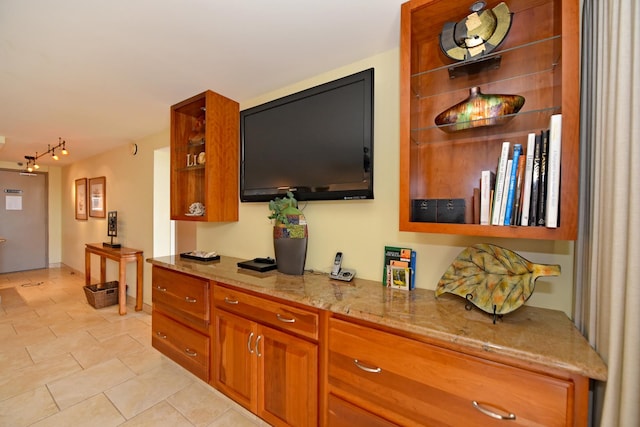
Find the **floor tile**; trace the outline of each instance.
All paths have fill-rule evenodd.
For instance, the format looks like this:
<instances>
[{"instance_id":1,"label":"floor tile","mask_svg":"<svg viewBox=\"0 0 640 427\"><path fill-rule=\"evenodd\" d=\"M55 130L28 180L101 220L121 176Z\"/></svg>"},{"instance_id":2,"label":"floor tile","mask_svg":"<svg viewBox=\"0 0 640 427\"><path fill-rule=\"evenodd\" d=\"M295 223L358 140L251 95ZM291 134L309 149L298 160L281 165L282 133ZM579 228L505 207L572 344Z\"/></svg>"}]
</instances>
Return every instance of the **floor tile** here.
<instances>
[{"instance_id":1,"label":"floor tile","mask_svg":"<svg viewBox=\"0 0 640 427\"><path fill-rule=\"evenodd\" d=\"M111 403L102 393L38 422L30 427L60 427L64 426L83 427L113 427L121 425L125 420L123 417Z\"/></svg>"},{"instance_id":2,"label":"floor tile","mask_svg":"<svg viewBox=\"0 0 640 427\"><path fill-rule=\"evenodd\" d=\"M89 368L57 380L47 384L52 395L59 407L63 410L68 408L82 401L112 388L123 383L136 375L117 359L112 359L104 363Z\"/></svg>"},{"instance_id":3,"label":"floor tile","mask_svg":"<svg viewBox=\"0 0 640 427\"><path fill-rule=\"evenodd\" d=\"M105 392L106 395L128 420L191 384L196 379L185 375L181 368L165 362L159 367L150 371L145 372Z\"/></svg>"},{"instance_id":4,"label":"floor tile","mask_svg":"<svg viewBox=\"0 0 640 427\"><path fill-rule=\"evenodd\" d=\"M193 427L193 424L188 421L184 416L166 401L162 401L123 424L122 427Z\"/></svg>"},{"instance_id":5,"label":"floor tile","mask_svg":"<svg viewBox=\"0 0 640 427\"><path fill-rule=\"evenodd\" d=\"M28 426L37 421L57 413L58 409L54 401L46 387L41 386L0 402L0 426L10 426L15 427Z\"/></svg>"}]
</instances>

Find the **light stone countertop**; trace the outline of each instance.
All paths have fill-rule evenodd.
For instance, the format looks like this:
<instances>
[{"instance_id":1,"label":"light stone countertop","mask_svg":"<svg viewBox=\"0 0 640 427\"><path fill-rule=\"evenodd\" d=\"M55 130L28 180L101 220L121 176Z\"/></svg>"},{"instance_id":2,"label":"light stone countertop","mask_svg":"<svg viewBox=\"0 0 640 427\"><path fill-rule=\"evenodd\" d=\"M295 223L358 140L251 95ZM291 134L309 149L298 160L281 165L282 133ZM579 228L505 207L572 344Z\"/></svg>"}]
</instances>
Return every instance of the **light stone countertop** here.
<instances>
[{"instance_id":1,"label":"light stone countertop","mask_svg":"<svg viewBox=\"0 0 640 427\"><path fill-rule=\"evenodd\" d=\"M191 261L175 256L147 259L154 265L224 283L248 290L317 308L417 335L477 350L515 358L522 362L566 371L606 382L607 368L601 358L580 333L569 318L561 311L525 306L504 316L493 325L493 316L483 312L475 307L471 310L465 310L465 299L448 294L436 298L432 290L416 289L410 292L383 287L379 282L355 278L352 282L343 282L329 279L328 275L308 273L303 276L290 276L273 271L262 273L238 268L237 263L240 259L222 256L220 261L209 262Z\"/></svg>"}]
</instances>

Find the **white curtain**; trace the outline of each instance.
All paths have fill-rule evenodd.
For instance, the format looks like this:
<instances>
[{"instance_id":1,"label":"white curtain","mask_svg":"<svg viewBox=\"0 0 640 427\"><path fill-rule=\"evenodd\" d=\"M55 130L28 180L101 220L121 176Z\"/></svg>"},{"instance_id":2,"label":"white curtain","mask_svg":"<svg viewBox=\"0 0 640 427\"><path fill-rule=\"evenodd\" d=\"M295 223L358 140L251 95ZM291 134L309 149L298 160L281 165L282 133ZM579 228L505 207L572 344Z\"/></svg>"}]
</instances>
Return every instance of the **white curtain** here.
<instances>
[{"instance_id":1,"label":"white curtain","mask_svg":"<svg viewBox=\"0 0 640 427\"><path fill-rule=\"evenodd\" d=\"M604 426L640 426L640 100L640 0L583 0L581 151L581 220L576 251L576 322L608 365L608 382L596 384L593 395L592 424Z\"/></svg>"}]
</instances>

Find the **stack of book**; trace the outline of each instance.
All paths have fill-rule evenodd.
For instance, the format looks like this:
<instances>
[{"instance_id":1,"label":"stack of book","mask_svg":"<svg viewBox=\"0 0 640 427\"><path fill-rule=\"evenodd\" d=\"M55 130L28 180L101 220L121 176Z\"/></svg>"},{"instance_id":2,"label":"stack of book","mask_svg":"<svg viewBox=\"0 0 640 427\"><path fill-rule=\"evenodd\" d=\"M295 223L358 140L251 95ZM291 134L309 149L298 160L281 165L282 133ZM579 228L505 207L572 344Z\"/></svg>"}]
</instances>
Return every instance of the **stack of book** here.
<instances>
[{"instance_id":1,"label":"stack of book","mask_svg":"<svg viewBox=\"0 0 640 427\"><path fill-rule=\"evenodd\" d=\"M490 170L482 171L480 182L480 224L487 225L545 226L553 229L559 226L561 145L561 114L551 116L549 129L544 130L537 134L529 133L525 150L520 144L503 143L501 152L495 172Z\"/></svg>"},{"instance_id":2,"label":"stack of book","mask_svg":"<svg viewBox=\"0 0 640 427\"><path fill-rule=\"evenodd\" d=\"M415 286L415 276L416 252L409 248L385 246L384 253L384 263L382 284L387 287L406 290L412 290Z\"/></svg>"}]
</instances>

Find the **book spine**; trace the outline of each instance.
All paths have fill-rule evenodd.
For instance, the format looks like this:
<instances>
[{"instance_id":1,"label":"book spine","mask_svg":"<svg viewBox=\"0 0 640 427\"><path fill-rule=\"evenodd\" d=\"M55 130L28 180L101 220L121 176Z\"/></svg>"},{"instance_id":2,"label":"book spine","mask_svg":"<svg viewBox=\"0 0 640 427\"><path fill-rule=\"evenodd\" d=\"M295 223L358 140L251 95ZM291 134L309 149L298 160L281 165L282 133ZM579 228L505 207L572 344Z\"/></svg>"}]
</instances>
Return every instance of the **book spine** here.
<instances>
[{"instance_id":1,"label":"book spine","mask_svg":"<svg viewBox=\"0 0 640 427\"><path fill-rule=\"evenodd\" d=\"M491 222L491 214L490 210L491 206L491 192L495 185L495 172L489 170L485 170L481 172L481 180L480 223L482 225L489 225Z\"/></svg>"},{"instance_id":2,"label":"book spine","mask_svg":"<svg viewBox=\"0 0 640 427\"><path fill-rule=\"evenodd\" d=\"M533 168L532 173L531 196L529 221L529 225L536 226L537 222L538 203L539 191L540 165L541 157L542 135L541 133L536 135L535 139Z\"/></svg>"},{"instance_id":3,"label":"book spine","mask_svg":"<svg viewBox=\"0 0 640 427\"><path fill-rule=\"evenodd\" d=\"M507 162L506 170L504 178L502 202L500 208L498 225L504 225L506 211L507 201L507 195L510 179L511 170L513 165L513 159L508 159Z\"/></svg>"},{"instance_id":4,"label":"book spine","mask_svg":"<svg viewBox=\"0 0 640 427\"><path fill-rule=\"evenodd\" d=\"M524 180L521 204L521 209L522 213L520 223L521 226L529 226L529 217L531 198L532 177L535 146L535 133L529 133L528 135L527 148L525 162Z\"/></svg>"},{"instance_id":5,"label":"book spine","mask_svg":"<svg viewBox=\"0 0 640 427\"><path fill-rule=\"evenodd\" d=\"M499 218L503 198L504 180L506 173L506 169L510 146L510 142L503 142L501 153L499 158L496 176L492 215L491 220L491 224L496 225L500 224Z\"/></svg>"},{"instance_id":6,"label":"book spine","mask_svg":"<svg viewBox=\"0 0 640 427\"><path fill-rule=\"evenodd\" d=\"M512 164L511 169L509 175L509 182L507 194L507 198L505 212L505 216L504 220L501 224L507 225L511 225L511 221L514 202L517 180L517 171L519 160L520 154L522 150L522 146L519 144L515 144L513 151Z\"/></svg>"},{"instance_id":7,"label":"book spine","mask_svg":"<svg viewBox=\"0 0 640 427\"><path fill-rule=\"evenodd\" d=\"M551 116L549 135L549 147L547 167L547 190L546 209L545 226L555 229L558 225L558 212L559 202L560 180L561 154L561 139L562 117L559 113Z\"/></svg>"},{"instance_id":8,"label":"book spine","mask_svg":"<svg viewBox=\"0 0 640 427\"><path fill-rule=\"evenodd\" d=\"M548 152L549 130L542 131L541 156L540 167L539 188L537 218L537 226L545 226L546 208L547 184L547 162Z\"/></svg>"},{"instance_id":9,"label":"book spine","mask_svg":"<svg viewBox=\"0 0 640 427\"><path fill-rule=\"evenodd\" d=\"M512 213L511 221L511 225L519 225L521 221L521 205L523 186L526 159L524 155L521 154L519 158L518 163L516 185L514 200L514 205Z\"/></svg>"}]
</instances>

